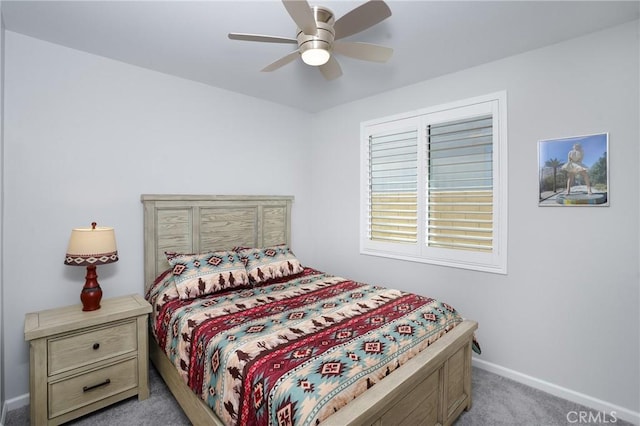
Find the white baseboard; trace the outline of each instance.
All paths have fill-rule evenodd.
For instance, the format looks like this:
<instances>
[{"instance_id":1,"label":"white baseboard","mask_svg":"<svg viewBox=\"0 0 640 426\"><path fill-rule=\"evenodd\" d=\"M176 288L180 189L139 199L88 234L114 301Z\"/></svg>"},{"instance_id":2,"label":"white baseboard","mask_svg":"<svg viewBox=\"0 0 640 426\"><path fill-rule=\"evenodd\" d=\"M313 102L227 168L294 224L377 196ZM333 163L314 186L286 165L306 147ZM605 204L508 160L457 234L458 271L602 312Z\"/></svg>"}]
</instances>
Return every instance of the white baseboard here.
<instances>
[{"instance_id":1,"label":"white baseboard","mask_svg":"<svg viewBox=\"0 0 640 426\"><path fill-rule=\"evenodd\" d=\"M553 395L573 402L598 411L608 413L615 412L616 417L632 423L636 425L640 425L640 413L628 409L560 386L545 381L483 360L478 359L474 357L472 361L473 366L491 372Z\"/></svg>"},{"instance_id":2,"label":"white baseboard","mask_svg":"<svg viewBox=\"0 0 640 426\"><path fill-rule=\"evenodd\" d=\"M3 421L4 419L4 415L10 411L16 409L29 405L30 401L28 393L23 395L6 400L3 409Z\"/></svg>"}]
</instances>

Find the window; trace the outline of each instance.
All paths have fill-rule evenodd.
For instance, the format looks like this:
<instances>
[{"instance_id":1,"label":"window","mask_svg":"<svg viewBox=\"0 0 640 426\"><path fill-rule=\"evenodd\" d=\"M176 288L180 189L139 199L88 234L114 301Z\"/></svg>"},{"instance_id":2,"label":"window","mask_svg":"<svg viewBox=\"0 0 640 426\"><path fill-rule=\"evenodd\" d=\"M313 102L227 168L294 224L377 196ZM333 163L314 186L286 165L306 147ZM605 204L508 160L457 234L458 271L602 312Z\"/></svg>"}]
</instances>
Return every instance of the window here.
<instances>
[{"instance_id":1,"label":"window","mask_svg":"<svg viewBox=\"0 0 640 426\"><path fill-rule=\"evenodd\" d=\"M506 185L507 156L506 131L506 92L490 95L362 123L361 171L362 175L361 200L361 253L497 273L506 273L507 214Z\"/></svg>"}]
</instances>

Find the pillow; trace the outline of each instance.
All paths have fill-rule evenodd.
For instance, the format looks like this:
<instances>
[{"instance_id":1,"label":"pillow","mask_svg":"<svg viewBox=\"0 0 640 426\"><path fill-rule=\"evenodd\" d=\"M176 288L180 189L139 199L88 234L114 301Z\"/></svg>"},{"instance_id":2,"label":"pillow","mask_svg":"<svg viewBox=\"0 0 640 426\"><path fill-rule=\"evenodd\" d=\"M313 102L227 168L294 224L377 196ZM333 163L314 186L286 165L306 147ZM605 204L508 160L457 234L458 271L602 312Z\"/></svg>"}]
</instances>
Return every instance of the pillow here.
<instances>
[{"instance_id":1,"label":"pillow","mask_svg":"<svg viewBox=\"0 0 640 426\"><path fill-rule=\"evenodd\" d=\"M250 281L256 284L265 282L270 279L284 277L300 273L304 269L289 247L285 245L279 245L260 249L254 248L240 251L241 256L246 268Z\"/></svg>"},{"instance_id":2,"label":"pillow","mask_svg":"<svg viewBox=\"0 0 640 426\"><path fill-rule=\"evenodd\" d=\"M249 279L243 262L239 254L231 251L221 251L196 254L181 254L167 253L168 262L171 266L175 284L180 299L191 299L225 290L246 286L249 284Z\"/></svg>"}]
</instances>

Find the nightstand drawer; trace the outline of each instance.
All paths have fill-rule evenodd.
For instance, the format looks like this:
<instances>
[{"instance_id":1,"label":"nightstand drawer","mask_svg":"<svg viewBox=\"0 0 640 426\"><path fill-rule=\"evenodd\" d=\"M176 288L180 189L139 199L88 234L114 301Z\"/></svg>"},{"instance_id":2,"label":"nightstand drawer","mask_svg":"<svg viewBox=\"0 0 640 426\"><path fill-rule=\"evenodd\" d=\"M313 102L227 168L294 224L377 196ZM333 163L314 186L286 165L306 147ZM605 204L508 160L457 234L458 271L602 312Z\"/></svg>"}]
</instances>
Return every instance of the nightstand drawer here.
<instances>
[{"instance_id":1,"label":"nightstand drawer","mask_svg":"<svg viewBox=\"0 0 640 426\"><path fill-rule=\"evenodd\" d=\"M137 371L138 361L136 357L128 360L58 382L49 384L49 417L52 418L84 406L138 386L138 376Z\"/></svg>"},{"instance_id":2,"label":"nightstand drawer","mask_svg":"<svg viewBox=\"0 0 640 426\"><path fill-rule=\"evenodd\" d=\"M137 344L136 321L127 321L101 328L48 340L48 372L49 376L129 352L136 351Z\"/></svg>"}]
</instances>

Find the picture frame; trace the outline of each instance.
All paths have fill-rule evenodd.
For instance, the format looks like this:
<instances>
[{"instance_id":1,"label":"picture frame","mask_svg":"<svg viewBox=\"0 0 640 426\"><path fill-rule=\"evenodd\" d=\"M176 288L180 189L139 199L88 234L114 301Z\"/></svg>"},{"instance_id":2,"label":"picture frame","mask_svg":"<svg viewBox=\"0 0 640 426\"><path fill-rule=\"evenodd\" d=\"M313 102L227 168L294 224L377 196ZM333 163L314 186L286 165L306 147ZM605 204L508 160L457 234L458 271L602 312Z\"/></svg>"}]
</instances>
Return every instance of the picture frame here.
<instances>
[{"instance_id":1,"label":"picture frame","mask_svg":"<svg viewBox=\"0 0 640 426\"><path fill-rule=\"evenodd\" d=\"M609 133L597 133L588 135L542 140L538 141L539 206L572 207L580 206L597 207L609 206Z\"/></svg>"}]
</instances>

